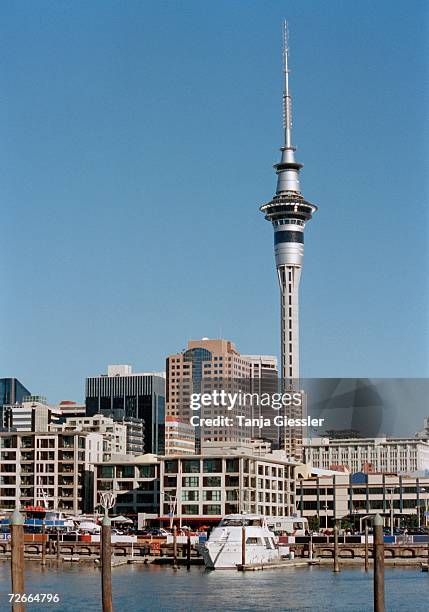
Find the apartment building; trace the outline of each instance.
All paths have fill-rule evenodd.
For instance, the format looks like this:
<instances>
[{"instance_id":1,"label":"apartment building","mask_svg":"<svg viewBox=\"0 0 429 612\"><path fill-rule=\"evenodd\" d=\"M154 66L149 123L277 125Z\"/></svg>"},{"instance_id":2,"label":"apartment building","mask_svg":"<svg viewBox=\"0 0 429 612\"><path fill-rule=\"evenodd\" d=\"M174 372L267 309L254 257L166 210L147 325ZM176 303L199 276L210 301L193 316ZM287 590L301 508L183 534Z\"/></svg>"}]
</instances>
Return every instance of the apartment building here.
<instances>
[{"instance_id":1,"label":"apartment building","mask_svg":"<svg viewBox=\"0 0 429 612\"><path fill-rule=\"evenodd\" d=\"M69 514L92 511L93 498L93 463L102 460L103 446L103 437L100 433L72 432L63 433L1 432L0 437L0 508L10 510L16 507L43 506Z\"/></svg>"},{"instance_id":2,"label":"apartment building","mask_svg":"<svg viewBox=\"0 0 429 612\"><path fill-rule=\"evenodd\" d=\"M423 470L429 470L429 442L418 438L381 438L356 438L342 439L314 438L306 441L303 450L303 457L304 463L309 463L316 468L327 469L336 469L336 466L343 466L350 472L413 472Z\"/></svg>"},{"instance_id":3,"label":"apartment building","mask_svg":"<svg viewBox=\"0 0 429 612\"><path fill-rule=\"evenodd\" d=\"M195 453L195 428L187 422L172 416L166 416L165 427L165 455L187 455Z\"/></svg>"},{"instance_id":4,"label":"apartment building","mask_svg":"<svg viewBox=\"0 0 429 612\"><path fill-rule=\"evenodd\" d=\"M126 425L116 422L112 418L103 416L102 414L98 414L92 417L67 418L65 423L51 425L49 430L62 433L71 431L100 433L103 437L103 461L107 461L111 459L112 454L126 454L127 450L127 429Z\"/></svg>"},{"instance_id":5,"label":"apartment building","mask_svg":"<svg viewBox=\"0 0 429 612\"><path fill-rule=\"evenodd\" d=\"M223 515L243 511L259 513L272 516L283 516L292 514L295 510L294 477L295 464L273 457L264 457L242 454L216 454L213 448L211 455L197 455L191 458L179 457L165 457L160 460L161 496L160 520L165 522L169 521L171 513L183 524L208 523L216 523Z\"/></svg>"}]
</instances>

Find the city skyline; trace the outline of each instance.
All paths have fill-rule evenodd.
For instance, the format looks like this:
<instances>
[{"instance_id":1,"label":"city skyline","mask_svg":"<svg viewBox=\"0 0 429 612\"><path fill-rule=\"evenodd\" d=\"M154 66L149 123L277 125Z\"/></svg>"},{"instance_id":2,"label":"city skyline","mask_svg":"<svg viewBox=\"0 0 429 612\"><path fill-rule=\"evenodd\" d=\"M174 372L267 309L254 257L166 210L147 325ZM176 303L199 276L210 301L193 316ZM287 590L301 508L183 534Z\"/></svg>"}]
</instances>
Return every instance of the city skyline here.
<instances>
[{"instance_id":1,"label":"city skyline","mask_svg":"<svg viewBox=\"0 0 429 612\"><path fill-rule=\"evenodd\" d=\"M15 376L34 393L46 394L52 402L83 397L83 379L101 372L107 363L137 363L144 371L164 369L164 358L191 337L225 337L235 342L241 353L279 354L277 285L269 246L270 232L255 209L272 187L271 164L281 128L280 27L285 8L270 2L267 15L257 6L234 10L222 2L209 18L191 1L187 9L200 26L191 41L186 12L132 4L103 15L97 32L98 5L58 11L49 2L49 16L34 21L33 7L3 7L10 26L6 44L6 96L1 102L5 115L2 176L7 204L1 273L10 292L1 307L2 328L1 376ZM383 3L367 12L333 3L324 12L303 7L287 10L293 36L294 128L299 146L299 159L305 160L304 193L320 207L316 224L309 229L305 278L301 290L302 376L428 376L427 275L427 227L408 214L411 202L424 220L423 202L426 194L423 120L427 94L421 75L425 67L424 5L417 3L414 13ZM162 46L150 29L161 20L167 34ZM397 247L403 235L414 236L406 251ZM329 18L337 11L336 36ZM212 38L217 31L222 39L215 44ZM228 13L228 28L220 27ZM352 21L360 14L358 30Z\"/></svg>"}]
</instances>

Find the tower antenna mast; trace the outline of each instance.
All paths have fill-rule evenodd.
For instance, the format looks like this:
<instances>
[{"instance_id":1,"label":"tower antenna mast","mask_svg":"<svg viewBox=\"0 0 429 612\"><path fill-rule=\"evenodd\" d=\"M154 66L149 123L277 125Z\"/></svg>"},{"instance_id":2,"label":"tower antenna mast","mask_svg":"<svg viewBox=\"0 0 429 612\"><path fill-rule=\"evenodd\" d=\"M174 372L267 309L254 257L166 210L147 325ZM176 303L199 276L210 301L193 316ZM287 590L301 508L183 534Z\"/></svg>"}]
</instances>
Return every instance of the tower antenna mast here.
<instances>
[{"instance_id":1,"label":"tower antenna mast","mask_svg":"<svg viewBox=\"0 0 429 612\"><path fill-rule=\"evenodd\" d=\"M291 141L292 123L292 101L289 89L289 32L287 19L285 20L283 26L283 63L284 79L283 102L283 116L284 138L284 147L287 149L294 149Z\"/></svg>"}]
</instances>

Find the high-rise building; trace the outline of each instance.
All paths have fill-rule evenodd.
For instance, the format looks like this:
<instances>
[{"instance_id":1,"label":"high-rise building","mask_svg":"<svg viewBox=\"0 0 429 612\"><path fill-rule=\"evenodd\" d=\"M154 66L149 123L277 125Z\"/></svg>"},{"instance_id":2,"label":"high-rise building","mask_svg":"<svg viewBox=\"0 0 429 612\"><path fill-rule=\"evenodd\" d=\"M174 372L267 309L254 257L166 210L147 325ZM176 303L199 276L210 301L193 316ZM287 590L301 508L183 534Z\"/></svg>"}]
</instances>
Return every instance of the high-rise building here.
<instances>
[{"instance_id":1,"label":"high-rise building","mask_svg":"<svg viewBox=\"0 0 429 612\"><path fill-rule=\"evenodd\" d=\"M231 426L224 424L195 427L196 451L203 451L205 445L213 446L228 443L250 442L251 433L250 428L240 424L235 418L238 414L250 416L250 406L236 406L231 410L224 406L209 405L203 406L197 411L192 410L190 401L192 394L199 394L222 390L230 393L250 390L251 365L236 349L234 344L229 340L204 338L200 340L189 340L187 349L167 358L167 415L190 423L193 416L200 416L204 418L229 417L234 421Z\"/></svg>"},{"instance_id":2,"label":"high-rise building","mask_svg":"<svg viewBox=\"0 0 429 612\"><path fill-rule=\"evenodd\" d=\"M251 386L251 393L255 393L261 396L266 393L271 395L277 392L279 384L277 364L277 357L268 355L243 355L243 358L247 360L250 366ZM272 424L261 429L256 426L252 426L252 438L270 442L273 449L279 448L279 428L273 424L273 418L276 414L270 406L264 405L259 402L254 402L252 405L252 419L268 418Z\"/></svg>"},{"instance_id":3,"label":"high-rise building","mask_svg":"<svg viewBox=\"0 0 429 612\"><path fill-rule=\"evenodd\" d=\"M24 398L31 395L30 391L24 387L18 379L14 378L0 378L0 407L4 405L10 405L22 402Z\"/></svg>"},{"instance_id":4,"label":"high-rise building","mask_svg":"<svg viewBox=\"0 0 429 612\"><path fill-rule=\"evenodd\" d=\"M100 413L135 429L139 423L144 426L145 453L164 453L165 407L165 377L163 373L133 373L130 365L116 365L108 367L108 373L100 376L87 378L85 396L86 412L87 416L93 416ZM140 454L143 449L135 447L134 454Z\"/></svg>"},{"instance_id":5,"label":"high-rise building","mask_svg":"<svg viewBox=\"0 0 429 612\"><path fill-rule=\"evenodd\" d=\"M295 160L295 147L292 143L292 108L289 84L289 54L287 22L284 26L284 85L283 102L284 142L281 148L281 161L274 166L278 177L275 197L260 208L266 219L272 223L274 230L274 247L276 266L280 288L281 306L281 377L284 388L299 388L299 288L304 252L304 227L318 208L305 200L301 192L299 172L303 165ZM286 449L293 455L298 456L303 433L296 429L288 431L289 435L284 437ZM293 412L288 413L292 417L301 416Z\"/></svg>"}]
</instances>

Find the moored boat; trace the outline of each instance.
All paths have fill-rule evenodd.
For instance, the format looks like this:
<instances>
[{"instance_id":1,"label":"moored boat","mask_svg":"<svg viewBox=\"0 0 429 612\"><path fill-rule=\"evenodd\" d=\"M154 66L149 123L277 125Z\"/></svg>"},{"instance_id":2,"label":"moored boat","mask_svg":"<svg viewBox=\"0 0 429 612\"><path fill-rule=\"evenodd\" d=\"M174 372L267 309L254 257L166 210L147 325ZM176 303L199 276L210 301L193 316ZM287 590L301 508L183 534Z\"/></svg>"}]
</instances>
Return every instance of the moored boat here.
<instances>
[{"instance_id":1,"label":"moored boat","mask_svg":"<svg viewBox=\"0 0 429 612\"><path fill-rule=\"evenodd\" d=\"M262 515L254 514L234 514L225 516L217 527L213 529L208 540L199 548L206 567L212 569L236 569L244 560L246 565L256 565L273 563L280 560L283 554L287 554L289 549L279 548L278 538L268 527L266 520Z\"/></svg>"}]
</instances>

